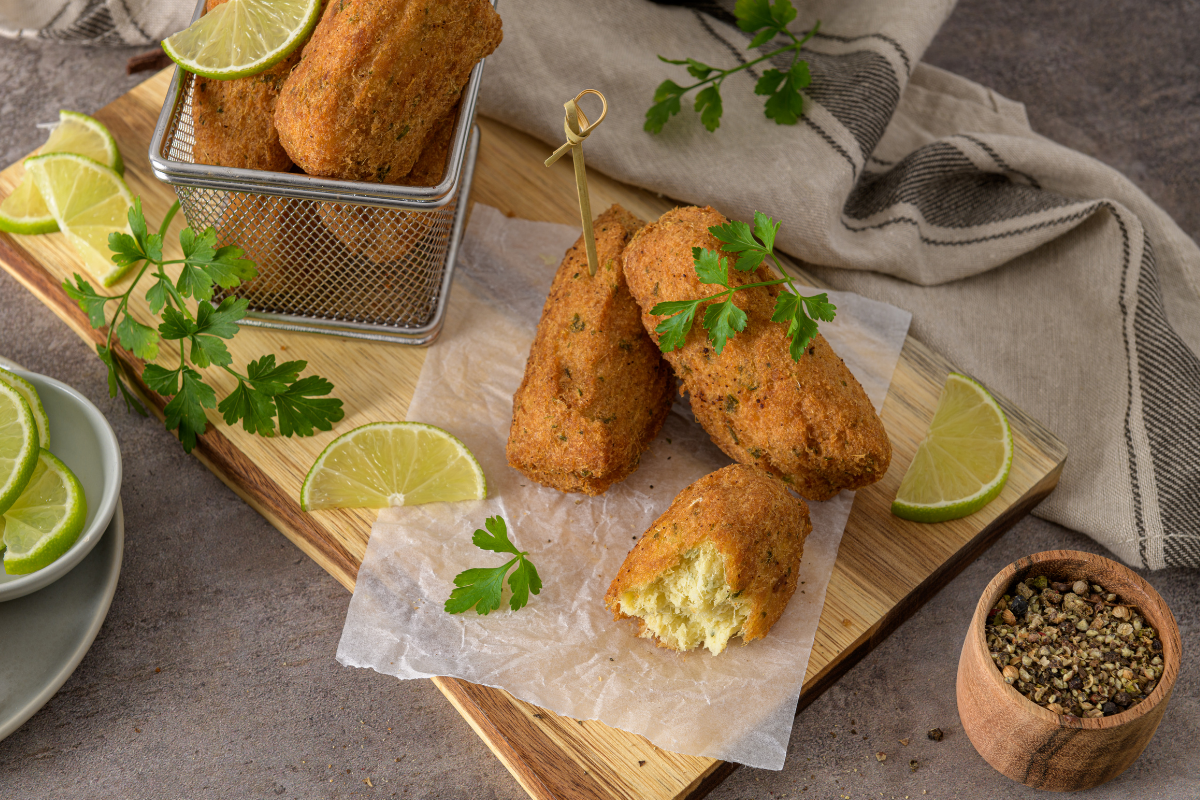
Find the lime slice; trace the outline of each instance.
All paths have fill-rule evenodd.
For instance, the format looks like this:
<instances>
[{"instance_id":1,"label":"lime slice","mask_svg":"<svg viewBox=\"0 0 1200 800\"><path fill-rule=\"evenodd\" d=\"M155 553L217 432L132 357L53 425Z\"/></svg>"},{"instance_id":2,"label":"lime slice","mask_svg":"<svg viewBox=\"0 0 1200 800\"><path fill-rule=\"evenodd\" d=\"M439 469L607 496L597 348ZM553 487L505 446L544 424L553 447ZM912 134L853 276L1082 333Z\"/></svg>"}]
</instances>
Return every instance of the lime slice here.
<instances>
[{"instance_id":1,"label":"lime slice","mask_svg":"<svg viewBox=\"0 0 1200 800\"><path fill-rule=\"evenodd\" d=\"M85 156L112 168L123 176L124 165L115 141L105 126L98 121L81 113L63 110L59 112L59 124L53 129L47 142L38 150L39 154L66 152ZM21 182L11 195L0 202L0 230L21 234L36 234L56 232L59 228L30 175L26 172Z\"/></svg>"},{"instance_id":2,"label":"lime slice","mask_svg":"<svg viewBox=\"0 0 1200 800\"><path fill-rule=\"evenodd\" d=\"M91 274L106 287L113 286L132 265L121 267L112 262L108 246L109 235L114 232L130 233L127 218L128 210L133 204L133 195L121 176L112 169L84 156L67 153L55 153L27 158L24 163L61 231L73 243Z\"/></svg>"},{"instance_id":3,"label":"lime slice","mask_svg":"<svg viewBox=\"0 0 1200 800\"><path fill-rule=\"evenodd\" d=\"M3 514L4 568L8 574L27 574L43 568L65 553L78 538L84 527L87 509L84 491L76 476L54 455L44 449L39 452L33 474L18 500Z\"/></svg>"},{"instance_id":4,"label":"lime slice","mask_svg":"<svg viewBox=\"0 0 1200 800\"><path fill-rule=\"evenodd\" d=\"M57 232L58 226L37 189L30 175L26 172L21 181L13 192L0 203L0 230L7 232L27 235Z\"/></svg>"},{"instance_id":5,"label":"lime slice","mask_svg":"<svg viewBox=\"0 0 1200 800\"><path fill-rule=\"evenodd\" d=\"M88 157L115 170L119 174L124 175L125 167L116 143L107 128L97 120L78 112L62 110L59 113L59 124L53 129L47 142L38 151L39 155L54 153L71 153Z\"/></svg>"},{"instance_id":6,"label":"lime slice","mask_svg":"<svg viewBox=\"0 0 1200 800\"><path fill-rule=\"evenodd\" d=\"M892 506L892 513L904 519L922 522L940 522L964 517L981 509L1000 493L1008 478L1013 456L1013 441L1008 421L996 401L978 382L961 374L951 373L944 386L930 427L901 482L897 496Z\"/></svg>"},{"instance_id":7,"label":"lime slice","mask_svg":"<svg viewBox=\"0 0 1200 800\"><path fill-rule=\"evenodd\" d=\"M15 389L22 397L30 407L38 430L40 447L48 448L50 443L49 424L48 418L36 389L31 383L17 375L0 367L0 381Z\"/></svg>"},{"instance_id":8,"label":"lime slice","mask_svg":"<svg viewBox=\"0 0 1200 800\"><path fill-rule=\"evenodd\" d=\"M301 506L308 511L329 508L376 508L484 498L486 494L486 483L480 464L460 440L440 428L418 422L383 422L361 426L335 439L320 455L309 472L301 490Z\"/></svg>"},{"instance_id":9,"label":"lime slice","mask_svg":"<svg viewBox=\"0 0 1200 800\"><path fill-rule=\"evenodd\" d=\"M16 389L6 383L0 383L0 514L9 508L18 498L26 486L36 466L39 449L37 424L30 406Z\"/></svg>"},{"instance_id":10,"label":"lime slice","mask_svg":"<svg viewBox=\"0 0 1200 800\"><path fill-rule=\"evenodd\" d=\"M321 0L229 0L208 12L188 28L164 40L162 46L167 55L185 70L213 79L235 79L264 71L285 58L309 37L318 20L321 6Z\"/></svg>"}]
</instances>

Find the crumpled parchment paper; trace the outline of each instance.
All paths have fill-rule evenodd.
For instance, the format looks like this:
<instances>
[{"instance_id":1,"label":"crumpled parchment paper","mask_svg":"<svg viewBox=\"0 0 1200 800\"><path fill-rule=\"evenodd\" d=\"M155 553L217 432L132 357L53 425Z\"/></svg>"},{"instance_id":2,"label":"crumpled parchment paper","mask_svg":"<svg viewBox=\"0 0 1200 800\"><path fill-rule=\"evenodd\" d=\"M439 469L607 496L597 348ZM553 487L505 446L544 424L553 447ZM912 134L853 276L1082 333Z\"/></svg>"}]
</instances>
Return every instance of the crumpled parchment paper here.
<instances>
[{"instance_id":1,"label":"crumpled parchment paper","mask_svg":"<svg viewBox=\"0 0 1200 800\"><path fill-rule=\"evenodd\" d=\"M743 647L738 638L717 658L702 650L680 655L635 636L630 621L615 622L601 599L631 547L685 485L731 462L694 421L685 401L678 403L636 472L602 496L567 495L534 483L506 464L505 445L511 420L511 398L520 382L540 311L557 264L579 235L578 228L507 218L493 208L476 203L463 243L445 331L428 351L407 418L443 427L462 439L480 461L488 482L486 500L387 509L374 525L338 648L338 661L407 679L449 676L504 689L519 698L569 717L597 720L642 735L661 748L780 770L831 571L854 497L848 491L825 503L809 503L814 530L805 543L798 590L768 636ZM910 313L850 293L829 293L839 312L834 323L821 323L822 332L863 385L877 409L881 407L909 326ZM509 557L477 550L470 541L473 531L495 514L503 515L516 546L528 551L543 580L544 590L519 612L508 611L507 602L487 617L443 612L455 575L466 568L499 565Z\"/></svg>"}]
</instances>

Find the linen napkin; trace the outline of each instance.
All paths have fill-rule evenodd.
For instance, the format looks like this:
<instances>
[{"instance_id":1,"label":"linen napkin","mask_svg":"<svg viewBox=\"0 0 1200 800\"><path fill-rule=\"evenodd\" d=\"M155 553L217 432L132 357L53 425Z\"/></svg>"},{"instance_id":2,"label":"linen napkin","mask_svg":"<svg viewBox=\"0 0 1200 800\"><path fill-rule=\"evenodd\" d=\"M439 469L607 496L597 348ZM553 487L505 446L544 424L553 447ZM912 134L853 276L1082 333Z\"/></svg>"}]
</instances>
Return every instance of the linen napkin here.
<instances>
[{"instance_id":1,"label":"linen napkin","mask_svg":"<svg viewBox=\"0 0 1200 800\"><path fill-rule=\"evenodd\" d=\"M196 7L194 0L39 0L33 3L26 0L0 0L0 36L99 46L147 45L158 41L188 27Z\"/></svg>"},{"instance_id":2,"label":"linen napkin","mask_svg":"<svg viewBox=\"0 0 1200 800\"><path fill-rule=\"evenodd\" d=\"M428 352L407 417L442 427L459 436L479 460L489 483L487 500L386 509L373 527L338 648L339 662L409 679L446 675L501 688L524 700L575 719L593 719L643 735L661 748L774 769L781 769L829 578L855 494L846 491L828 502L809 504L814 529L805 542L798 589L768 636L742 647L739 639L717 658L704 651L679 654L637 637L629 621L615 622L602 597L632 545L687 484L729 463L682 404L677 404L634 474L599 497L569 495L538 485L507 465L505 452L514 392L520 382L542 304L562 254L580 234L578 228L506 218L498 210L476 204L464 239L450 312L440 342ZM503 516L516 546L529 552L545 588L518 612L449 615L442 609L458 571L503 563L503 558L472 547L471 532L496 513ZM861 382L876 408L881 407L907 333L909 313L856 295L832 293L838 319L821 325L822 332Z\"/></svg>"},{"instance_id":3,"label":"linen napkin","mask_svg":"<svg viewBox=\"0 0 1200 800\"><path fill-rule=\"evenodd\" d=\"M800 124L781 127L765 117L754 85L766 63L732 75L723 84L724 115L719 130L709 134L688 105L656 136L642 131L643 116L660 81L692 82L681 68L660 62L657 54L729 67L759 55L746 49L751 37L733 25L732 2L686 2L524 0L503 5L505 40L485 68L479 110L556 146L562 138L561 103L585 87L601 90L609 99L608 119L586 142L588 165L619 179L747 221L757 209L783 221L776 243L832 285L900 305L914 313L913 334L1047 424L1068 446L1069 456L1058 488L1034 514L1086 533L1131 565L1200 567L1200 250L1163 211L1118 172L1032 132L1022 106L969 81L918 62L953 5L949 0L803 0L791 29L799 33L821 20L820 31L803 50L812 75Z\"/></svg>"}]
</instances>

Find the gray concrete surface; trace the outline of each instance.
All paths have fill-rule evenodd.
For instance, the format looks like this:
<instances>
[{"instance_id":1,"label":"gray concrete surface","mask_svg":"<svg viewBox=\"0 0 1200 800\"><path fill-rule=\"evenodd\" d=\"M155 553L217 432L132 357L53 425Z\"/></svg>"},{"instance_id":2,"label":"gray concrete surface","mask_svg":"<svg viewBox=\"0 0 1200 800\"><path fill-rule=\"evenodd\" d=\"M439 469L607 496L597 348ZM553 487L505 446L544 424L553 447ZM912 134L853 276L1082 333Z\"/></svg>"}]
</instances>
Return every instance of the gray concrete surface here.
<instances>
[{"instance_id":1,"label":"gray concrete surface","mask_svg":"<svg viewBox=\"0 0 1200 800\"><path fill-rule=\"evenodd\" d=\"M429 682L406 682L339 666L333 658L349 595L189 456L156 422L130 415L106 395L103 371L89 348L9 277L0 272L0 353L79 388L106 412L123 444L127 541L124 568L109 618L77 672L46 707L0 745L0 798L72 798L521 798L524 792ZM1200 122L1200 3L1101 0L1083 5L1022 0L963 0L926 58L1026 103L1034 128L1123 170L1195 236L1200 233L1200 166L1194 145ZM957 721L953 676L962 636L979 591L1000 567L1026 553L1062 547L1099 551L1088 539L1050 524L1026 519L797 719L784 771L738 770L712 798L1025 798L1038 794L999 776L975 753ZM52 120L60 107L91 112L137 83L121 70L128 53L0 41L0 158L7 164L41 143L34 122ZM1200 738L1200 678L1193 658L1186 660L1159 734L1129 772L1087 797L1199 798L1196 743ZM1175 570L1147 574L1179 618L1186 654L1200 649L1200 593L1195 572ZM932 726L946 731L941 743L925 738Z\"/></svg>"}]
</instances>

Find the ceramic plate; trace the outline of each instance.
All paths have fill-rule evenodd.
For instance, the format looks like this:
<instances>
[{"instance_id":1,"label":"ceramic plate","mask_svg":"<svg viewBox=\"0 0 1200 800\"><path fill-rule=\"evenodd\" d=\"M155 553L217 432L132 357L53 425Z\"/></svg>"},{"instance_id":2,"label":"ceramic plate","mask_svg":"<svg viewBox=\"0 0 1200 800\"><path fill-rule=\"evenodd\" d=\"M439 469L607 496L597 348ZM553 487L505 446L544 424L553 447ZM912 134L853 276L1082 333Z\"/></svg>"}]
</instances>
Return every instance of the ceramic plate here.
<instances>
[{"instance_id":1,"label":"ceramic plate","mask_svg":"<svg viewBox=\"0 0 1200 800\"><path fill-rule=\"evenodd\" d=\"M124 537L122 508L118 499L115 512L99 542L77 566L50 586L20 598L0 603L0 740L12 733L49 701L77 667L92 644L107 614L116 588L122 560Z\"/></svg>"}]
</instances>

